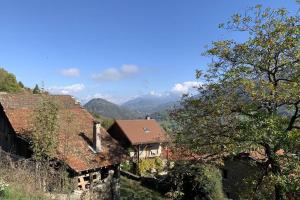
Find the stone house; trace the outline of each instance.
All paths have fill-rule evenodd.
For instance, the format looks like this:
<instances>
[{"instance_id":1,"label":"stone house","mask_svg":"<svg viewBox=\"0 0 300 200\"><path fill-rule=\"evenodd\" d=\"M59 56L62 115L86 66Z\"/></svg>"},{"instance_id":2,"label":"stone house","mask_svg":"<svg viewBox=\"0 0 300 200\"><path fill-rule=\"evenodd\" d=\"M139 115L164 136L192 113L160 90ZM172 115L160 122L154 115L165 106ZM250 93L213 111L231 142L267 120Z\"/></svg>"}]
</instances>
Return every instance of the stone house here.
<instances>
[{"instance_id":1,"label":"stone house","mask_svg":"<svg viewBox=\"0 0 300 200\"><path fill-rule=\"evenodd\" d=\"M39 94L35 95L26 93L12 94L0 93L0 145L3 150L26 158L31 158L33 153L30 147L30 140L33 128L32 118L36 107L45 97L58 104L58 119L59 127L57 132L58 136L58 144L55 156L56 160L66 165L69 176L74 180L74 190L86 190L97 184L104 183L109 175L113 174L113 178L109 179L118 183L119 179L119 166L125 155L124 149L120 147L119 143L111 137L101 125L100 123L95 121L91 114L84 109L80 105L73 97L66 95L53 95Z\"/></svg>"},{"instance_id":2,"label":"stone house","mask_svg":"<svg viewBox=\"0 0 300 200\"><path fill-rule=\"evenodd\" d=\"M116 120L114 124L108 129L108 133L120 143L124 148L128 149L131 158L137 159L150 158L160 157L162 153L163 144L165 144L168 140L167 134L154 119L146 118L148 119L128 120Z\"/></svg>"}]
</instances>

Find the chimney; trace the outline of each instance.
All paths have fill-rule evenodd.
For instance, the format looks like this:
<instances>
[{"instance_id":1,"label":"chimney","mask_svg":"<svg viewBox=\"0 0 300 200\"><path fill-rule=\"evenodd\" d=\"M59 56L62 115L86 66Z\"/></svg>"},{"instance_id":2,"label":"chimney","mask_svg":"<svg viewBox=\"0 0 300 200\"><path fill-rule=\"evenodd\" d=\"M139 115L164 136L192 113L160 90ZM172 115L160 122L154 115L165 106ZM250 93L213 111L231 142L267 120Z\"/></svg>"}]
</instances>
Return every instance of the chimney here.
<instances>
[{"instance_id":1,"label":"chimney","mask_svg":"<svg viewBox=\"0 0 300 200\"><path fill-rule=\"evenodd\" d=\"M145 118L146 120L150 120L151 118L148 114Z\"/></svg>"},{"instance_id":2,"label":"chimney","mask_svg":"<svg viewBox=\"0 0 300 200\"><path fill-rule=\"evenodd\" d=\"M98 153L101 152L101 123L97 121L94 121L93 128L93 146L94 150Z\"/></svg>"}]
</instances>

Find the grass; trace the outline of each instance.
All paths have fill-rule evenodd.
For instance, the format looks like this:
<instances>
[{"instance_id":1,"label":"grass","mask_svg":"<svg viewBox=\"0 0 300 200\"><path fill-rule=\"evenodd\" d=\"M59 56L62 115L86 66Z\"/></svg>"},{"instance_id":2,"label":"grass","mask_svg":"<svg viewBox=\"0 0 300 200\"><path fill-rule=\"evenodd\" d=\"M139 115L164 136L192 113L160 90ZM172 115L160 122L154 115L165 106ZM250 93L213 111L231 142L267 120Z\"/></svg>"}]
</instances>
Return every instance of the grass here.
<instances>
[{"instance_id":1,"label":"grass","mask_svg":"<svg viewBox=\"0 0 300 200\"><path fill-rule=\"evenodd\" d=\"M2 200L44 200L45 198L38 194L34 195L27 194L26 192L19 188L14 187L10 186L9 186L2 197L1 195L0 198Z\"/></svg>"},{"instance_id":2,"label":"grass","mask_svg":"<svg viewBox=\"0 0 300 200\"><path fill-rule=\"evenodd\" d=\"M125 177L121 176L121 200L164 200L165 198L159 193L147 188L143 187L139 182L132 180L129 179Z\"/></svg>"}]
</instances>

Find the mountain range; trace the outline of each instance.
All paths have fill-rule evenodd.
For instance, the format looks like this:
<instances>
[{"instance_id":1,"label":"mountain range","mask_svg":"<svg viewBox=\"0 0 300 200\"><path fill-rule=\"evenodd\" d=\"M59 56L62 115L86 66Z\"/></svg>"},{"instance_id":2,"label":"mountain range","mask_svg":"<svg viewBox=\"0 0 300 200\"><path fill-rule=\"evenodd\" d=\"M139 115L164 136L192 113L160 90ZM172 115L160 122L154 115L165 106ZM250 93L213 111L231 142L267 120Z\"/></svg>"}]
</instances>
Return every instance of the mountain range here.
<instances>
[{"instance_id":1,"label":"mountain range","mask_svg":"<svg viewBox=\"0 0 300 200\"><path fill-rule=\"evenodd\" d=\"M141 117L137 112L133 111L130 110L117 105L106 100L101 98L96 98L91 100L83 106L89 111L89 112L97 114L105 117L117 119L130 119L141 118Z\"/></svg>"},{"instance_id":2,"label":"mountain range","mask_svg":"<svg viewBox=\"0 0 300 200\"><path fill-rule=\"evenodd\" d=\"M161 120L161 112L165 115L166 111L171 109L175 106L179 105L180 95L165 95L159 96L149 95L145 95L128 101L121 105L114 104L104 99L99 98L93 99L88 102L84 106L88 111L94 113L107 117L117 119L132 119L143 118L148 115L154 118L159 118L156 120Z\"/></svg>"},{"instance_id":3,"label":"mountain range","mask_svg":"<svg viewBox=\"0 0 300 200\"><path fill-rule=\"evenodd\" d=\"M171 94L169 95L164 95L160 96L152 95L147 95L141 96L132 100L130 100L121 105L123 106L122 107L132 110L144 115L151 115L152 113L159 112L169 109L170 109L175 105L179 103L180 97L179 95Z\"/></svg>"}]
</instances>

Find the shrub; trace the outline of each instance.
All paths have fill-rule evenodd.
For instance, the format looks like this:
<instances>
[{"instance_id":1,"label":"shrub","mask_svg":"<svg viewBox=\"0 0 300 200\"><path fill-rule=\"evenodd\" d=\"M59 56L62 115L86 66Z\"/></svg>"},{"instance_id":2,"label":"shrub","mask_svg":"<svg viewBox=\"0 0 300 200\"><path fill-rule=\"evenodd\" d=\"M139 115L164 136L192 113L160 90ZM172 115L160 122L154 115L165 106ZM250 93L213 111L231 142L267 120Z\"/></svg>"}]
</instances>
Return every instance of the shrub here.
<instances>
[{"instance_id":1,"label":"shrub","mask_svg":"<svg viewBox=\"0 0 300 200\"><path fill-rule=\"evenodd\" d=\"M187 162L176 162L174 168L171 169L166 177L162 178L161 182L164 186L169 192L166 193L166 196L171 199L176 199L180 200L187 199L200 199L204 200L208 199L221 200L225 199L224 197L222 185L221 176L219 170L214 167L209 165L205 165L195 164Z\"/></svg>"},{"instance_id":2,"label":"shrub","mask_svg":"<svg viewBox=\"0 0 300 200\"><path fill-rule=\"evenodd\" d=\"M4 197L7 192L8 188L9 185L4 182L5 181L0 180L0 197Z\"/></svg>"},{"instance_id":3,"label":"shrub","mask_svg":"<svg viewBox=\"0 0 300 200\"><path fill-rule=\"evenodd\" d=\"M121 164L121 169L125 171L127 171L133 173L134 173L134 168L133 163L129 161L125 161L125 162Z\"/></svg>"},{"instance_id":4,"label":"shrub","mask_svg":"<svg viewBox=\"0 0 300 200\"><path fill-rule=\"evenodd\" d=\"M163 160L162 162L161 158L157 157L158 158L153 158L141 159L139 165L139 170L141 174L145 174L149 173L150 174L152 169L154 169L158 172L161 172L163 169Z\"/></svg>"}]
</instances>

